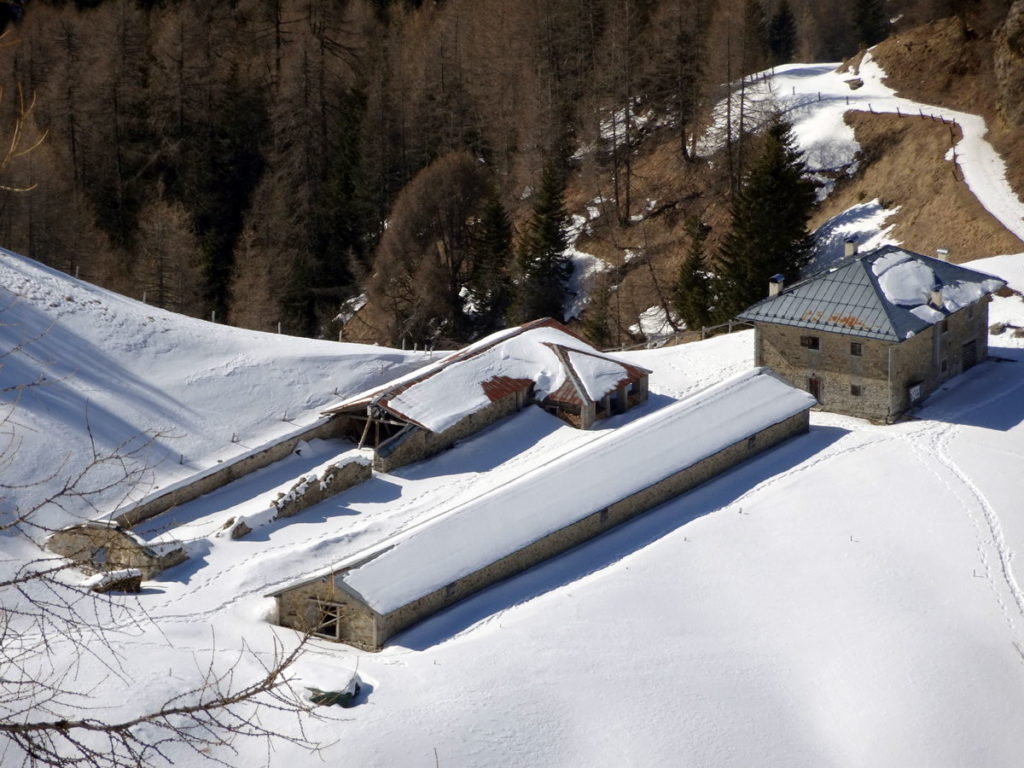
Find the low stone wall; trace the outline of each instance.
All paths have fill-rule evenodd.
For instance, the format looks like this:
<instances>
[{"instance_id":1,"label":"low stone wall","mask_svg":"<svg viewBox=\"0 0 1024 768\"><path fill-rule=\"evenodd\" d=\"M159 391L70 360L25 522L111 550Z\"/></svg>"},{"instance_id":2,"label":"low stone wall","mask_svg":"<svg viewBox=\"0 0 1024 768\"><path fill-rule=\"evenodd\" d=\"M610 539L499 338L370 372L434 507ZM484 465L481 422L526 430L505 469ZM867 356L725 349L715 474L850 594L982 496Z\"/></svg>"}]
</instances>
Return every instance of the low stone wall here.
<instances>
[{"instance_id":1,"label":"low stone wall","mask_svg":"<svg viewBox=\"0 0 1024 768\"><path fill-rule=\"evenodd\" d=\"M530 400L530 389L524 388L499 399L467 416L445 431L438 433L427 431L412 425L379 446L375 453L373 469L383 472L389 472L401 466L424 459L450 447L459 440L476 433L495 422L523 408Z\"/></svg>"},{"instance_id":2,"label":"low stone wall","mask_svg":"<svg viewBox=\"0 0 1024 768\"><path fill-rule=\"evenodd\" d=\"M516 574L559 554L708 480L749 458L762 452L795 435L808 432L809 426L809 412L805 410L731 445L712 455L675 473L652 485L591 514L572 524L556 531L530 545L380 618L377 628L375 648L365 645L367 637L362 634L358 639L359 647L378 651L387 639L403 629L501 580ZM338 592L332 581L329 588Z\"/></svg>"},{"instance_id":3,"label":"low stone wall","mask_svg":"<svg viewBox=\"0 0 1024 768\"><path fill-rule=\"evenodd\" d=\"M163 552L158 552L118 526L99 523L87 523L60 530L50 536L46 545L48 549L71 560L86 571L101 572L129 569L138 569L144 578L150 578L161 571L186 559L184 548L176 548Z\"/></svg>"},{"instance_id":4,"label":"low stone wall","mask_svg":"<svg viewBox=\"0 0 1024 768\"><path fill-rule=\"evenodd\" d=\"M272 502L272 506L276 508L276 518L290 517L309 507L314 505L351 487L370 479L372 472L369 460L350 458L330 465L321 474L300 477L287 493L281 495Z\"/></svg>"},{"instance_id":5,"label":"low stone wall","mask_svg":"<svg viewBox=\"0 0 1024 768\"><path fill-rule=\"evenodd\" d=\"M141 502L114 512L113 520L119 525L128 528L162 513L175 506L186 503L286 457L294 451L299 442L317 439L328 439L338 436L344 429L347 418L343 416L322 421L307 429L289 436L260 450L249 453L198 474L194 479L187 479L162 493L150 497Z\"/></svg>"}]
</instances>

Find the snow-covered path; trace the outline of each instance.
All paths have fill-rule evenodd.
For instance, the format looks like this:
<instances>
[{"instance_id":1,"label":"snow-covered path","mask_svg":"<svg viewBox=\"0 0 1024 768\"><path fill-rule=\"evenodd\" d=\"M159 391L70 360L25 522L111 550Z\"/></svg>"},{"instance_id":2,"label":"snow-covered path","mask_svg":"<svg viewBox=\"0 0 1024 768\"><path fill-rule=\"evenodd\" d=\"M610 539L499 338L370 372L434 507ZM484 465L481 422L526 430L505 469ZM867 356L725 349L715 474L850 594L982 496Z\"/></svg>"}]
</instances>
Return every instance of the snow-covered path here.
<instances>
[{"instance_id":1,"label":"snow-covered path","mask_svg":"<svg viewBox=\"0 0 1024 768\"><path fill-rule=\"evenodd\" d=\"M1024 206L1007 182L1005 163L985 138L988 129L984 119L976 115L902 98L884 83L885 73L868 51L856 72L837 72L838 63L785 65L757 76L747 91L747 98L783 111L791 122L810 169L834 169L851 163L858 148L852 128L843 122L845 111L854 110L939 119L955 123L960 127L963 136L947 156L947 160L955 159L962 171L966 182L980 203L1011 232L1024 242ZM854 90L849 83L859 78L864 84ZM724 105L717 109L724 115Z\"/></svg>"}]
</instances>

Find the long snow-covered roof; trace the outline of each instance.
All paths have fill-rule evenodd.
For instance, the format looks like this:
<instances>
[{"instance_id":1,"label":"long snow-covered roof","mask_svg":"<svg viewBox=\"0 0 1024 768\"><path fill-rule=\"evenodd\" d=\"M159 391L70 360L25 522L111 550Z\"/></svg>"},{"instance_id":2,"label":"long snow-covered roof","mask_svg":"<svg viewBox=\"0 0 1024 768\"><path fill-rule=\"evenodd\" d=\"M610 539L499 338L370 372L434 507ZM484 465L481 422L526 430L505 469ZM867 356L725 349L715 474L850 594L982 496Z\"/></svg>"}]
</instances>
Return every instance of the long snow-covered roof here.
<instances>
[{"instance_id":1,"label":"long snow-covered roof","mask_svg":"<svg viewBox=\"0 0 1024 768\"><path fill-rule=\"evenodd\" d=\"M759 367L615 430L506 485L449 510L330 569L347 589L380 614L388 613L473 572L713 454L769 426L810 408L816 401L807 393L791 387Z\"/></svg>"},{"instance_id":2,"label":"long snow-covered roof","mask_svg":"<svg viewBox=\"0 0 1024 768\"><path fill-rule=\"evenodd\" d=\"M327 413L351 411L371 404L385 409L397 417L435 432L443 431L511 389L533 385L535 396L540 400L550 395L561 402L596 401L622 384L640 379L650 371L601 353L554 320L544 319L493 334L418 371L381 387L358 395L330 408Z\"/></svg>"},{"instance_id":3,"label":"long snow-covered roof","mask_svg":"<svg viewBox=\"0 0 1024 768\"><path fill-rule=\"evenodd\" d=\"M891 245L846 259L836 265L751 306L737 317L750 322L767 322L891 341L902 341L932 325L952 313L1003 287L1006 283L997 277L909 251ZM931 303L933 290L939 292L940 303L934 307Z\"/></svg>"}]
</instances>

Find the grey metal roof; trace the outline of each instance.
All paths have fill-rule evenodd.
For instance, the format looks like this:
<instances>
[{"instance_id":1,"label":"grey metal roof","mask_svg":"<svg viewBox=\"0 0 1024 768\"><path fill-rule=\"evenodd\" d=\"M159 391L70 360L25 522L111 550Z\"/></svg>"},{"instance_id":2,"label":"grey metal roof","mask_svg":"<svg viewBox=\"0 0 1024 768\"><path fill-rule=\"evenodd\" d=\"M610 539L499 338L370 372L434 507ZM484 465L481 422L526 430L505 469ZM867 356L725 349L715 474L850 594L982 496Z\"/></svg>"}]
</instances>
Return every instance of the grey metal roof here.
<instances>
[{"instance_id":1,"label":"grey metal roof","mask_svg":"<svg viewBox=\"0 0 1024 768\"><path fill-rule=\"evenodd\" d=\"M861 337L901 341L935 323L917 316L907 307L896 304L889 300L880 286L872 266L878 259L896 251L927 265L935 274L936 288L957 283L977 284L987 294L999 289L1005 282L986 274L889 245L868 253L854 255L780 292L753 305L738 315L739 319L751 322L768 322Z\"/></svg>"}]
</instances>

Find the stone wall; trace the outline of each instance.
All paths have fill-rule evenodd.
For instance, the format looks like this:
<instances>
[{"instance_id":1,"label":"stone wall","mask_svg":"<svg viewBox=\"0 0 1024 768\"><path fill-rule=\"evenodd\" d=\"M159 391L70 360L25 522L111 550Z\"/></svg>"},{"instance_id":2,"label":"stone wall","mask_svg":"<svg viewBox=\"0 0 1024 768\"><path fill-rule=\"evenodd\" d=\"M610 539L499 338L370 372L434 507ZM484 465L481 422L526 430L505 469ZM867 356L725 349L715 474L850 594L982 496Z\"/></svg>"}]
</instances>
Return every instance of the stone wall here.
<instances>
[{"instance_id":1,"label":"stone wall","mask_svg":"<svg viewBox=\"0 0 1024 768\"><path fill-rule=\"evenodd\" d=\"M372 472L369 461L350 457L340 462L331 464L321 474L300 477L288 492L275 499L271 504L277 509L276 518L291 517L301 511L364 481L370 479Z\"/></svg>"},{"instance_id":2,"label":"stone wall","mask_svg":"<svg viewBox=\"0 0 1024 768\"><path fill-rule=\"evenodd\" d=\"M899 416L912 407L909 392L910 385L920 383L922 401L946 381L962 373L971 366L964 361L964 347L973 341L976 363L986 360L988 352L987 305L989 300L986 296L982 301L964 308L948 316L945 324L940 323L897 346L893 352L891 413L893 417Z\"/></svg>"},{"instance_id":3,"label":"stone wall","mask_svg":"<svg viewBox=\"0 0 1024 768\"><path fill-rule=\"evenodd\" d=\"M347 422L347 417L337 417L321 422L303 431L291 435L263 449L227 461L213 469L200 473L194 478L178 484L162 493L152 495L142 502L115 511L113 519L121 526L128 528L153 517L173 507L193 500L255 471L286 457L293 452L300 441L334 438L341 433Z\"/></svg>"},{"instance_id":4,"label":"stone wall","mask_svg":"<svg viewBox=\"0 0 1024 768\"><path fill-rule=\"evenodd\" d=\"M63 529L51 535L46 544L48 549L73 561L80 567L91 572L115 571L125 569L138 569L146 580L164 569L187 559L183 548L176 548L163 552L157 552L120 527L101 523L87 523Z\"/></svg>"},{"instance_id":5,"label":"stone wall","mask_svg":"<svg viewBox=\"0 0 1024 768\"><path fill-rule=\"evenodd\" d=\"M820 383L819 401L824 409L874 420L883 420L889 415L890 401L888 369L890 342L782 325L757 323L756 328L756 364L768 367L795 388L808 391L811 377L816 377ZM816 336L820 342L817 350L800 346L802 336ZM859 343L861 355L852 354L851 343ZM853 386L860 387L860 395L853 395Z\"/></svg>"},{"instance_id":6,"label":"stone wall","mask_svg":"<svg viewBox=\"0 0 1024 768\"><path fill-rule=\"evenodd\" d=\"M379 651L385 639L378 637L377 614L363 603L355 599L336 585L332 576L328 574L323 577L291 589L276 596L278 612L277 623L304 633L313 633L319 623L319 601L342 605L344 618L340 626L341 640L349 645L366 650Z\"/></svg>"},{"instance_id":7,"label":"stone wall","mask_svg":"<svg viewBox=\"0 0 1024 768\"><path fill-rule=\"evenodd\" d=\"M364 627L350 643L369 650L379 650L387 639L399 631L478 591L565 551L713 477L794 435L807 432L809 421L807 411L802 411L669 476L653 485L592 513L573 524L552 533L538 541L405 606L379 619L376 628L376 646L367 645L368 634ZM293 620L288 611L295 612L303 594L316 594L314 585L307 585L279 596L279 603L282 607L281 621Z\"/></svg>"},{"instance_id":8,"label":"stone wall","mask_svg":"<svg viewBox=\"0 0 1024 768\"><path fill-rule=\"evenodd\" d=\"M947 316L945 326L939 323L900 343L774 324L760 323L756 325L756 364L769 367L794 387L808 391L812 375L819 381L821 407L826 410L878 421L892 421L910 409L909 386L921 383L922 400L947 380L963 371L962 351L965 344L974 340L978 363L987 357L987 298ZM801 336L818 337L820 347L816 350L801 346ZM860 344L861 355L852 354L851 344Z\"/></svg>"},{"instance_id":9,"label":"stone wall","mask_svg":"<svg viewBox=\"0 0 1024 768\"><path fill-rule=\"evenodd\" d=\"M379 446L375 451L374 469L383 472L389 472L401 466L424 459L450 447L459 440L476 433L493 423L523 408L530 400L530 388L524 388L492 402L483 408L467 416L445 431L438 433L427 431L412 425Z\"/></svg>"}]
</instances>

